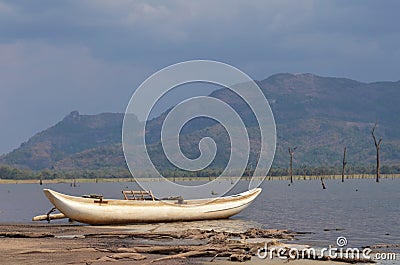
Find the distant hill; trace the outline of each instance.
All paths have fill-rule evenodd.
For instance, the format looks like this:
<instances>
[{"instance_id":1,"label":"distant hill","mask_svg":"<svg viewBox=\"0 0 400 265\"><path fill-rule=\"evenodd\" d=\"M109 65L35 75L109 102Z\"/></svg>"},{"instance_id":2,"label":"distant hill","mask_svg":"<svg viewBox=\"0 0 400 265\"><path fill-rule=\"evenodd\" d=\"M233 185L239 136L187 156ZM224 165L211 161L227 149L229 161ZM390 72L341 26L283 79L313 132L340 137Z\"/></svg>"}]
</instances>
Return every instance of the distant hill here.
<instances>
[{"instance_id":1,"label":"distant hill","mask_svg":"<svg viewBox=\"0 0 400 265\"><path fill-rule=\"evenodd\" d=\"M350 164L373 164L375 152L371 135L371 130L375 122L378 122L377 135L384 139L381 149L382 163L395 164L400 162L400 82L384 82L364 83L344 78L323 77L310 74L277 74L258 82L269 101L276 120L278 140L274 166L287 167L288 156L287 148L297 146L295 154L295 166L308 165L316 166L325 165L336 165L340 163L344 146L348 147L348 159ZM126 167L121 146L121 130L123 114L115 113L104 113L96 115L82 115L74 111L57 124L37 134L10 153L0 157L0 164L4 164L37 170L51 168L68 170L75 169L96 169L106 167ZM212 136L220 148L212 167L224 167L229 156L229 143L227 135L222 127L207 119L197 119L184 128L181 143L183 152L188 156L196 157L198 140L205 136ZM242 116L252 136L251 143L252 147L259 145L255 120L248 107L234 94L226 89L220 89L210 95L230 103ZM161 152L159 132L166 113L163 114L149 122L146 135L153 161L161 168L171 167ZM256 159L257 154L253 152L251 159Z\"/></svg>"},{"instance_id":2,"label":"distant hill","mask_svg":"<svg viewBox=\"0 0 400 265\"><path fill-rule=\"evenodd\" d=\"M22 143L20 147L5 155L0 158L0 163L25 168L35 169L52 168L65 159L66 163L75 157L81 160L81 155L85 155L89 156L91 150L102 149L114 150L114 146L120 144L121 140L121 131L123 114L106 113L95 115L80 115L77 111L73 111L57 124L35 135L26 142ZM91 157L91 163L95 163L95 158ZM98 155L100 159L100 153Z\"/></svg>"},{"instance_id":3,"label":"distant hill","mask_svg":"<svg viewBox=\"0 0 400 265\"><path fill-rule=\"evenodd\" d=\"M277 74L259 83L271 103L277 124L278 136L278 142L276 160L278 164L284 165L287 158L287 146L299 146L295 154L297 163L316 165L332 165L340 161L344 146L348 146L348 160L355 164L366 164L373 163L375 151L371 134L371 130L375 122L378 122L377 135L383 138L382 151L382 160L386 163L400 163L400 82L387 82L363 83L348 79L323 77L310 74L293 75L289 74Z\"/></svg>"}]
</instances>

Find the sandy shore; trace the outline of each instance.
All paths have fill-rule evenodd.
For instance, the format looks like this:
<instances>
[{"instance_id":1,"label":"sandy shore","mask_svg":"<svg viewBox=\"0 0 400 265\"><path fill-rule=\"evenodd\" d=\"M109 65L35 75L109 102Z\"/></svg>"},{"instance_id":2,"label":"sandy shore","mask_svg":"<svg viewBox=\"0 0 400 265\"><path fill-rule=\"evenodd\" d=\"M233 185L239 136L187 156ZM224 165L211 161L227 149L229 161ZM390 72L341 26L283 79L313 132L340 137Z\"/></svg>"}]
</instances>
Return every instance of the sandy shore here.
<instances>
[{"instance_id":1,"label":"sandy shore","mask_svg":"<svg viewBox=\"0 0 400 265\"><path fill-rule=\"evenodd\" d=\"M254 248L263 245L265 241L271 244L281 244L280 240L289 241L294 235L284 230L267 230L259 229L255 223L237 220L213 221L158 224L144 224L121 226L88 226L73 224L48 223L34 224L0 224L0 259L3 264L38 264L42 263L59 264L108 264L116 261L120 264L199 264L220 265L239 264L229 260L232 253L254 253ZM272 264L284 264L288 262L277 258L263 260L253 255L245 264L251 265ZM289 264L335 264L330 261L300 260L291 260ZM181 253L187 253L180 257L169 259L172 255L182 255ZM216 258L215 253L220 253Z\"/></svg>"}]
</instances>

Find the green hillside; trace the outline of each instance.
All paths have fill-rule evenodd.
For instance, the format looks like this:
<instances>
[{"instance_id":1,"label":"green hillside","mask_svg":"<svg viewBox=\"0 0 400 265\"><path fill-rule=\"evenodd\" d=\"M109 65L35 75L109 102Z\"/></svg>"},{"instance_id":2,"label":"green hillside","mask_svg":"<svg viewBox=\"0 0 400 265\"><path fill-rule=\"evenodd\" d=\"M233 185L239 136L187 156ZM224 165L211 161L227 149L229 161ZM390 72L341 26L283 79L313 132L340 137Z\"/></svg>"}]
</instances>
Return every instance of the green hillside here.
<instances>
[{"instance_id":1,"label":"green hillside","mask_svg":"<svg viewBox=\"0 0 400 265\"><path fill-rule=\"evenodd\" d=\"M0 158L0 163L23 168L37 169L52 168L62 160L70 158L80 153L89 153L88 151L95 148L112 149L114 145L121 142L121 130L123 114L106 113L95 115L80 115L77 111L73 111L57 124L35 135L26 142L22 143L20 147L5 155Z\"/></svg>"}]
</instances>

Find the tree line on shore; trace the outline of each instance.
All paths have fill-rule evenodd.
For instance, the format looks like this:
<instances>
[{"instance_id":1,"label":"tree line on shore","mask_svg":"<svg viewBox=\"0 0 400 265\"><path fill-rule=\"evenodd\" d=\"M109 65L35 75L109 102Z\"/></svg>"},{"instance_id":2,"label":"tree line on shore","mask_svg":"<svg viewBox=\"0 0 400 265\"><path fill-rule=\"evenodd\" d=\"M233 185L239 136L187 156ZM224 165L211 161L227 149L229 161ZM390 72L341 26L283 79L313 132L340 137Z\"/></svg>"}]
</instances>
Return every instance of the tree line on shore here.
<instances>
[{"instance_id":1,"label":"tree line on shore","mask_svg":"<svg viewBox=\"0 0 400 265\"><path fill-rule=\"evenodd\" d=\"M47 169L39 171L36 171L28 169L20 169L6 165L0 165L0 179L13 179L17 180L40 179L85 179L108 178L128 178L132 177L128 169L126 168L105 168L89 170L57 170ZM340 175L342 170L341 165L329 166L320 166L314 167L302 165L301 166L292 168L292 174L300 176L313 176L336 175ZM169 178L179 178L214 177L218 176L222 173L223 169L219 168L212 168L194 172L171 169L164 169L160 171L163 176ZM376 168L372 163L371 165L347 165L345 175L358 174L375 174ZM395 165L385 165L381 166L380 171L381 174L400 174L400 164ZM279 167L272 167L268 173L268 176L288 176L289 168ZM242 176L252 176L254 171L253 167L248 167ZM146 172L139 172L137 177L155 177Z\"/></svg>"}]
</instances>

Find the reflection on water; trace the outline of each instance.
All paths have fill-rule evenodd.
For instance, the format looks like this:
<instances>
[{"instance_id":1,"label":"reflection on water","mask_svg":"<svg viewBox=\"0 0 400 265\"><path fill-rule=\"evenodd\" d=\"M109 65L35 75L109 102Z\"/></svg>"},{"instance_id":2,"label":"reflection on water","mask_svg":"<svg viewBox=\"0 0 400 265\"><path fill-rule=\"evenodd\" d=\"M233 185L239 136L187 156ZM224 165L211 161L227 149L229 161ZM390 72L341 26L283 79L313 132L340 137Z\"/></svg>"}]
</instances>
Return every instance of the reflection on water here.
<instances>
[{"instance_id":1,"label":"reflection on water","mask_svg":"<svg viewBox=\"0 0 400 265\"><path fill-rule=\"evenodd\" d=\"M334 245L338 236L346 236L350 246L364 246L382 243L389 244L400 244L400 179L382 179L380 183L376 183L371 179L352 179L342 183L337 180L325 180L327 189L323 191L320 181L314 180L297 181L289 187L287 181L265 181L262 185L263 191L257 199L243 212L232 218L232 227L245 228L247 224L252 227L260 224L265 228L287 229L312 233L299 236L300 242L323 246ZM77 187L71 187L69 183L47 184L40 186L36 184L6 184L0 185L0 222L30 222L32 216L45 213L52 207L42 192L42 188L50 188L65 193L73 195L92 194L102 194L109 198L122 198L121 189L139 189L134 182L112 182L110 183L78 183ZM229 193L234 193L245 190L249 183L242 181ZM206 221L211 226L218 227L221 221ZM193 228L198 228L199 222L192 223ZM209 194L202 194L203 197L213 197ZM220 185L232 185L228 181ZM186 194L184 198L189 198L190 194ZM158 183L159 188L162 188L162 183ZM229 224L225 221L224 225Z\"/></svg>"}]
</instances>

